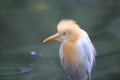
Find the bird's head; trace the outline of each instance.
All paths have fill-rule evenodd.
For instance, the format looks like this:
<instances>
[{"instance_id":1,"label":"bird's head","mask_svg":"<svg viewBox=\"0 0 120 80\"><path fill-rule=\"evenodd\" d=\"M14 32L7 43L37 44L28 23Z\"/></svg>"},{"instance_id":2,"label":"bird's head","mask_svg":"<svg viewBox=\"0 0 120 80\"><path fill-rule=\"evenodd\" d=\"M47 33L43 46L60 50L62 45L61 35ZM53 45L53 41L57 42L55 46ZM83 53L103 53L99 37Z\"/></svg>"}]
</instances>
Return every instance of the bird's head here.
<instances>
[{"instance_id":1,"label":"bird's head","mask_svg":"<svg viewBox=\"0 0 120 80\"><path fill-rule=\"evenodd\" d=\"M66 40L71 41L75 41L79 38L81 31L79 30L81 30L78 24L75 24L77 23L73 20L68 19L70 20L63 19L65 20L62 20L58 23L57 28L58 33L57 31L57 33L43 40L44 43L47 42L51 40L56 40L61 41Z\"/></svg>"}]
</instances>

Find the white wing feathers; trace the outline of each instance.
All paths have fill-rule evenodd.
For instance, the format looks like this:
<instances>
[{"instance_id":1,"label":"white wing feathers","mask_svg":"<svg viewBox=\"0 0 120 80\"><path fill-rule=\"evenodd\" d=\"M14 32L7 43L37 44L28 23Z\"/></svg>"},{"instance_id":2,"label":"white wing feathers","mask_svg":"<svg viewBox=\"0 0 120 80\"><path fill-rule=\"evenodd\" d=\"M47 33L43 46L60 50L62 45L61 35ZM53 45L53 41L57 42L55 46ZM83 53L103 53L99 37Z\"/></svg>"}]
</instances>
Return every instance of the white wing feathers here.
<instances>
[{"instance_id":1,"label":"white wing feathers","mask_svg":"<svg viewBox=\"0 0 120 80\"><path fill-rule=\"evenodd\" d=\"M90 66L88 67L92 68L93 62L95 59L96 52L94 47L90 39L89 38L87 33L83 30L82 29L82 33L78 41L78 47L82 49L79 49L83 51L81 53L83 54L80 54L86 56L90 64Z\"/></svg>"}]
</instances>

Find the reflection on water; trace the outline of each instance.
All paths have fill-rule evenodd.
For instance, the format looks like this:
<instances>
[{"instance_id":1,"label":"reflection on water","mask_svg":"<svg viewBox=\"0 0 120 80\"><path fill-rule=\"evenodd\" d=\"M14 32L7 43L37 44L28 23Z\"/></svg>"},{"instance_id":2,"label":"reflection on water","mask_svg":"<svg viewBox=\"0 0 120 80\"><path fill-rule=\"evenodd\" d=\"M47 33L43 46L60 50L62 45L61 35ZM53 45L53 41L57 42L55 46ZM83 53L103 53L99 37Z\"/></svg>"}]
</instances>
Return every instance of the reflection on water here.
<instances>
[{"instance_id":1,"label":"reflection on water","mask_svg":"<svg viewBox=\"0 0 120 80\"><path fill-rule=\"evenodd\" d=\"M3 76L11 75L20 74L25 74L23 73L31 72L32 71L31 67L19 67L21 66L12 67L6 66L8 67L3 66L5 67L0 67L0 75Z\"/></svg>"},{"instance_id":2,"label":"reflection on water","mask_svg":"<svg viewBox=\"0 0 120 80\"><path fill-rule=\"evenodd\" d=\"M56 25L61 19L66 18L71 18L77 21L81 26L84 29L88 32L97 50L97 54L95 66L92 73L92 79L97 80L120 80L120 68L119 70L120 64L120 45L119 47L120 35L120 1L118 0L105 0L107 1L101 0L94 0L90 1L86 0L62 0L58 1L40 0L1 0L0 3L0 80L63 80L64 78L64 73L61 67L59 60L58 50L59 48L59 43L55 41L44 44L42 43L42 39L43 39L51 34L54 34L56 31Z\"/></svg>"},{"instance_id":3,"label":"reflection on water","mask_svg":"<svg viewBox=\"0 0 120 80\"><path fill-rule=\"evenodd\" d=\"M35 58L35 53L34 55L30 54L25 56L27 57L22 57L26 55L19 55L19 56L15 54L13 55L14 54L10 55L2 55L1 59L0 63L1 61L0 68L0 80L32 80L32 75L31 74L33 71L33 67L35 63L33 59ZM30 61L29 59L30 57Z\"/></svg>"}]
</instances>

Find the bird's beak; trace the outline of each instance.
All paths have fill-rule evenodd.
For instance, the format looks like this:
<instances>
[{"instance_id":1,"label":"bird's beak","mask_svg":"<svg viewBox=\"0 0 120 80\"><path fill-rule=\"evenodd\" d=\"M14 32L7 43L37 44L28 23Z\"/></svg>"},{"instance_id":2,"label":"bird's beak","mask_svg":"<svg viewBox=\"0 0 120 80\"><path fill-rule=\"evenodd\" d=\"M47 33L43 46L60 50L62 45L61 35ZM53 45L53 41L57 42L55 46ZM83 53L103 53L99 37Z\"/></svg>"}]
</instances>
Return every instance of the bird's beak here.
<instances>
[{"instance_id":1,"label":"bird's beak","mask_svg":"<svg viewBox=\"0 0 120 80\"><path fill-rule=\"evenodd\" d=\"M53 40L54 40L59 37L61 36L57 33L43 40L43 43Z\"/></svg>"}]
</instances>

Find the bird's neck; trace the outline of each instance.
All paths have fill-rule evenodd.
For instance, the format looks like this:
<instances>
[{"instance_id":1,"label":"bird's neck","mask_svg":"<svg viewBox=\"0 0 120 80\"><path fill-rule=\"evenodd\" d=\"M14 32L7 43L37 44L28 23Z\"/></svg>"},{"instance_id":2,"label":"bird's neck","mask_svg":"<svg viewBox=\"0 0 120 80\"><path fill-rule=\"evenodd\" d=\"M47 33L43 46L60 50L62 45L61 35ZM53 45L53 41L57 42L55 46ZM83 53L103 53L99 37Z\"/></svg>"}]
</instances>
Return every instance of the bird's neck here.
<instances>
[{"instance_id":1,"label":"bird's neck","mask_svg":"<svg viewBox=\"0 0 120 80\"><path fill-rule=\"evenodd\" d=\"M63 57L64 61L68 64L73 64L74 63L74 59L76 54L76 47L75 43L69 41L65 41L62 43L62 47Z\"/></svg>"},{"instance_id":2,"label":"bird's neck","mask_svg":"<svg viewBox=\"0 0 120 80\"><path fill-rule=\"evenodd\" d=\"M62 42L62 46L63 58L68 64L73 64L76 56L77 54L76 45L77 41L79 38L81 34L81 32L78 28L78 31L75 32L69 36Z\"/></svg>"}]
</instances>

